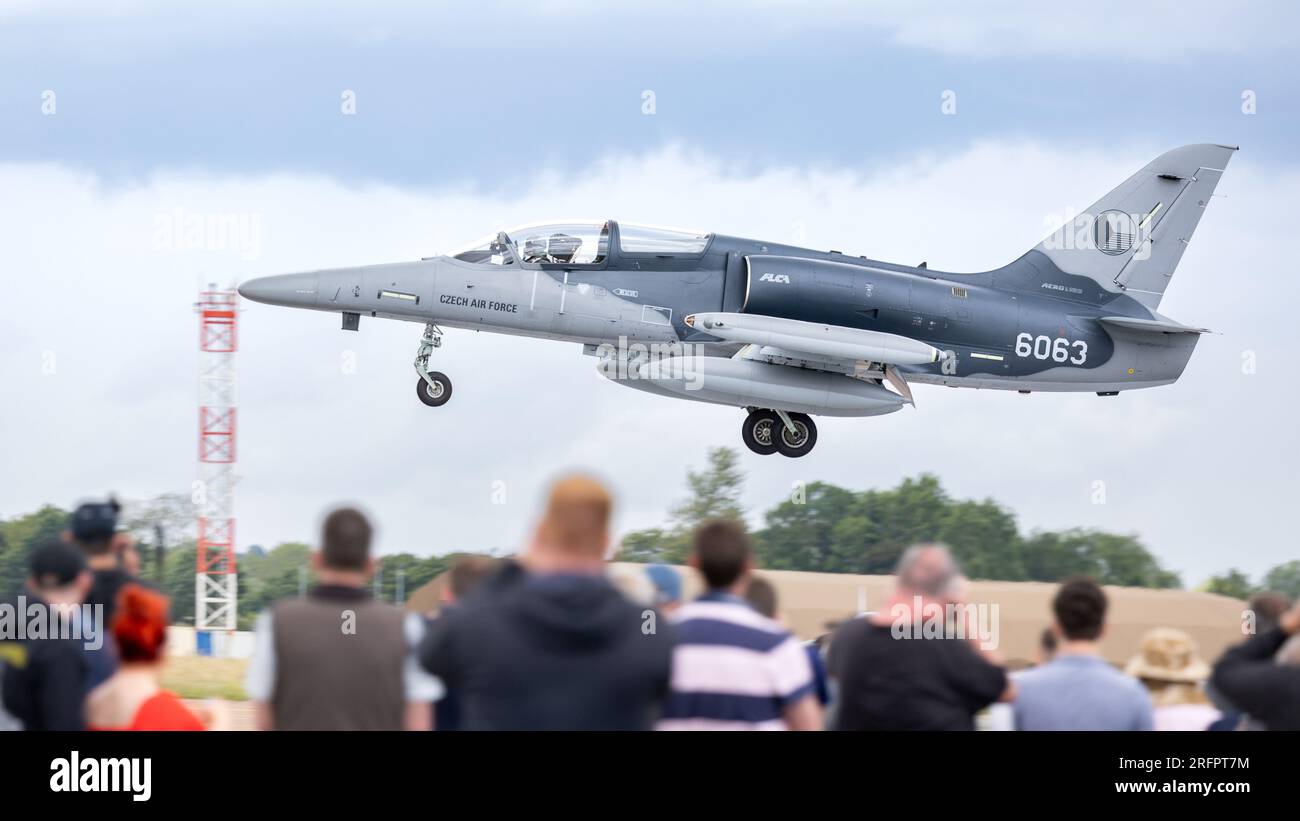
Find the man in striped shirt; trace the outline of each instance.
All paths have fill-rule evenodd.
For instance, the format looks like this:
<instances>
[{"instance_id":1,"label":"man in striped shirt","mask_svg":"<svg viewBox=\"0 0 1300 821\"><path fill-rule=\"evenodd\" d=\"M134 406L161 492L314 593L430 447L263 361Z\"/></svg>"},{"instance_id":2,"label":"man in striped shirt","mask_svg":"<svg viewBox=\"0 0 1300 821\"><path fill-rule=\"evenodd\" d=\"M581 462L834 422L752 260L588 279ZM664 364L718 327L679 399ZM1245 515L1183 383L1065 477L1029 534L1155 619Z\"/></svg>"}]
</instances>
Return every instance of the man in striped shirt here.
<instances>
[{"instance_id":1,"label":"man in striped shirt","mask_svg":"<svg viewBox=\"0 0 1300 821\"><path fill-rule=\"evenodd\" d=\"M805 651L800 642L776 622L758 613L742 598L753 568L752 549L743 527L735 522L718 521L705 524L696 532L689 564L701 573L708 589L700 598L681 607L674 618L678 642L674 651L671 690L657 729L715 730L822 729L821 709L816 700L812 671Z\"/></svg>"}]
</instances>

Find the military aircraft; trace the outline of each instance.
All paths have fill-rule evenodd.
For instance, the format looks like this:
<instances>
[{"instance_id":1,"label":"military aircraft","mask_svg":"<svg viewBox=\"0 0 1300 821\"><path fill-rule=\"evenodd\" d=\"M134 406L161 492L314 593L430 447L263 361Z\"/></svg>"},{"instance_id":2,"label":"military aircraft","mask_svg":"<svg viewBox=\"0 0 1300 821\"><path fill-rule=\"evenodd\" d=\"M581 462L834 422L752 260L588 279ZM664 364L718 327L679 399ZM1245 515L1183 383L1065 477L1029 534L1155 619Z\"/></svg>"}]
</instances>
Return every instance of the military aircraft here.
<instances>
[{"instance_id":1,"label":"military aircraft","mask_svg":"<svg viewBox=\"0 0 1300 821\"><path fill-rule=\"evenodd\" d=\"M552 223L502 231L459 252L415 261L253 278L238 289L245 298L268 304L341 313L343 330L357 331L362 315L425 323L415 360L417 397L428 406L443 406L452 396L452 382L429 364L447 326L579 343L612 381L655 394L745 408L741 439L755 453L803 457L818 440L813 416L875 416L913 404L912 384L1034 391L1093 391L1099 396L1174 383L1183 372L1203 329L1175 322L1155 310L1234 150L1232 145L1187 145L1161 155L1021 257L1003 267L980 273L952 273L764 241L603 221Z\"/></svg>"}]
</instances>

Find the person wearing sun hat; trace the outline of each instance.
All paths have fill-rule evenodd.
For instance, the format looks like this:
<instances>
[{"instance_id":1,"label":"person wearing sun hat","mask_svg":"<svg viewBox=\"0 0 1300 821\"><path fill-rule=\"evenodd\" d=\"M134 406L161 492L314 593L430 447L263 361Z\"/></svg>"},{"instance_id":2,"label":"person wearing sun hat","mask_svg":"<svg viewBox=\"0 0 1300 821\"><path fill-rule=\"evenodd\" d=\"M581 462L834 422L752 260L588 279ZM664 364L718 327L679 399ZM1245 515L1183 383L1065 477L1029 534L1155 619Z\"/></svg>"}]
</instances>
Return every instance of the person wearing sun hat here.
<instances>
[{"instance_id":1,"label":"person wearing sun hat","mask_svg":"<svg viewBox=\"0 0 1300 821\"><path fill-rule=\"evenodd\" d=\"M1142 638L1138 653L1126 664L1125 673L1141 680L1151 695L1154 708L1154 730L1203 730L1220 717L1219 711L1212 706L1203 686L1210 674L1210 666L1199 656L1193 639L1185 632L1171 628L1155 628Z\"/></svg>"}]
</instances>

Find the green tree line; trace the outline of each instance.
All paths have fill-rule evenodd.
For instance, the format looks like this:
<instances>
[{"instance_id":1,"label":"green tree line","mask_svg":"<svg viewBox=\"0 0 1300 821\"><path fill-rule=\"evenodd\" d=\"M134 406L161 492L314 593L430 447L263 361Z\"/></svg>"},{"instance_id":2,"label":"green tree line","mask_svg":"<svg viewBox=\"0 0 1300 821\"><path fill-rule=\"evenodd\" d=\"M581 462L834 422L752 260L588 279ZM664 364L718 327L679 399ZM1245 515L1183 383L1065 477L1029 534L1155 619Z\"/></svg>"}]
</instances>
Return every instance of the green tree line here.
<instances>
[{"instance_id":1,"label":"green tree line","mask_svg":"<svg viewBox=\"0 0 1300 821\"><path fill-rule=\"evenodd\" d=\"M949 545L971 579L1056 582L1073 575L1087 574L1106 584L1160 588L1182 587L1178 574L1163 567L1135 535L1080 528L1020 533L1013 513L992 499L964 500L949 497L936 477L924 473L887 490L852 490L819 481L795 487L789 498L763 512L762 525L752 533L760 566L771 569L872 574L890 574L905 547L916 542L940 541ZM710 451L705 469L687 471L687 499L672 509L664 526L627 533L622 542L620 557L624 561L681 563L687 555L691 530L707 518L724 517L745 521L740 501L743 482L736 451L722 448ZM1259 589L1270 589L1300 598L1300 562L1290 562L1270 570L1260 585L1211 580L1206 589L1243 598Z\"/></svg>"},{"instance_id":2,"label":"green tree line","mask_svg":"<svg viewBox=\"0 0 1300 821\"><path fill-rule=\"evenodd\" d=\"M1222 574L1211 577L1200 589L1210 592L1242 599L1247 599L1256 594L1264 592L1275 592L1284 594L1293 601L1300 601L1300 560L1293 560L1272 568L1262 576L1259 582L1253 582L1246 573L1234 568Z\"/></svg>"},{"instance_id":3,"label":"green tree line","mask_svg":"<svg viewBox=\"0 0 1300 821\"><path fill-rule=\"evenodd\" d=\"M146 502L126 505L121 521L123 528L135 535L141 559L140 576L170 597L173 622L193 625L195 604L195 572L197 549L188 497L168 494ZM266 550L256 548L237 554L238 584L237 627L249 629L260 611L277 599L299 595L311 582L309 545L291 541ZM69 511L49 504L35 512L0 521L0 595L5 601L19 595L27 573L29 552L46 539L59 539L68 526ZM375 592L385 600L399 602L449 567L457 554L423 557L408 553L380 556ZM157 563L157 526L162 526L164 538L168 541L161 566Z\"/></svg>"},{"instance_id":4,"label":"green tree line","mask_svg":"<svg viewBox=\"0 0 1300 821\"><path fill-rule=\"evenodd\" d=\"M1108 584L1157 588L1181 587L1179 575L1163 567L1135 535L1080 528L1020 533L1014 514L992 499L966 500L949 497L936 477L924 473L888 489L853 490L818 481L795 487L789 497L763 512L760 526L752 532L760 565L770 569L877 574L890 574L904 548L919 541L941 541L950 545L969 577L978 579L1054 581L1084 573ZM618 557L624 561L681 563L686 559L691 531L701 522L718 517L746 521L741 499L744 480L736 450L711 449L704 469L687 471L685 497L669 510L664 525L625 534ZM135 535L142 561L141 574L170 597L175 622L193 624L196 550L192 507L186 495L168 494L124 506L122 526ZM248 628L262 609L279 598L297 596L310 582L310 546L290 541L266 550L255 548L238 554L238 626ZM68 525L68 511L49 504L34 512L0 521L0 597L16 596L25 580L29 552L44 539L58 538ZM376 593L386 601L400 601L449 567L459 554L425 557L403 552L380 557ZM1241 598L1269 589L1300 600L1300 561L1291 561L1270 569L1256 582L1236 568L1209 579L1201 589ZM158 566L156 546L159 526L168 542L162 565Z\"/></svg>"}]
</instances>

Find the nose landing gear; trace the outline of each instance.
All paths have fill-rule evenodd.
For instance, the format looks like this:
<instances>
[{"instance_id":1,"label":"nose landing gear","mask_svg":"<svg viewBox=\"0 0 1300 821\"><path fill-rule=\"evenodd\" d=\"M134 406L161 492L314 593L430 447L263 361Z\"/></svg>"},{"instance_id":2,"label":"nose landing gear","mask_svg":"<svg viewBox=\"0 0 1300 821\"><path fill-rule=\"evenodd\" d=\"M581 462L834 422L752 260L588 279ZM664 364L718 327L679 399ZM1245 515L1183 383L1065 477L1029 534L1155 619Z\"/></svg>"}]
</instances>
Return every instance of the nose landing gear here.
<instances>
[{"instance_id":1,"label":"nose landing gear","mask_svg":"<svg viewBox=\"0 0 1300 821\"><path fill-rule=\"evenodd\" d=\"M415 368L420 377L416 385L417 395L422 403L431 407L439 407L450 400L452 392L451 380L442 372L429 370L429 360L433 350L441 346L442 332L433 322L426 324L414 363Z\"/></svg>"},{"instance_id":2,"label":"nose landing gear","mask_svg":"<svg viewBox=\"0 0 1300 821\"><path fill-rule=\"evenodd\" d=\"M443 405L451 398L452 388L449 378L443 373L436 371L429 371L418 380L416 388L419 399L427 406L436 407Z\"/></svg>"},{"instance_id":3,"label":"nose landing gear","mask_svg":"<svg viewBox=\"0 0 1300 821\"><path fill-rule=\"evenodd\" d=\"M750 450L760 455L768 455L779 452L787 457L796 458L803 456L811 451L817 441L817 427L808 414L762 409L752 409L742 425L742 440Z\"/></svg>"}]
</instances>

